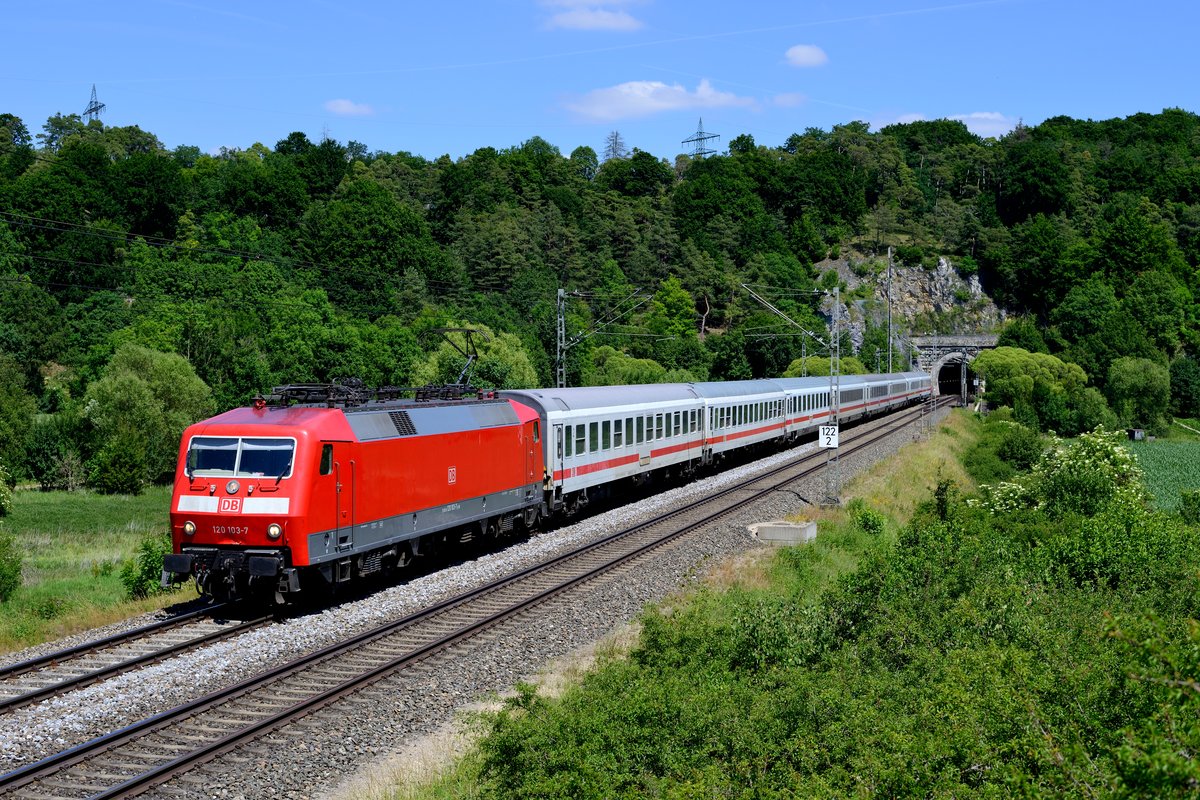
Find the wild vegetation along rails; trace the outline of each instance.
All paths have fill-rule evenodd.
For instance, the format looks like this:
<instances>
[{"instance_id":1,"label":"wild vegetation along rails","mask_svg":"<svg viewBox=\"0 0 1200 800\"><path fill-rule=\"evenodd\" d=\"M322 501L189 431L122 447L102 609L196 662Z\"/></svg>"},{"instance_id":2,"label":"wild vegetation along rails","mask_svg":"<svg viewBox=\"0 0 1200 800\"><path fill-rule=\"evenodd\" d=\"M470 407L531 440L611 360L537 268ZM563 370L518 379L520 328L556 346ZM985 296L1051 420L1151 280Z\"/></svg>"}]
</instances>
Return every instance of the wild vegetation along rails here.
<instances>
[{"instance_id":1,"label":"wild vegetation along rails","mask_svg":"<svg viewBox=\"0 0 1200 800\"><path fill-rule=\"evenodd\" d=\"M268 624L272 617L260 616L239 622L222 618L220 612L229 609L223 604L216 607L205 607L98 640L85 643L0 668L0 712L5 712L187 651Z\"/></svg>"},{"instance_id":2,"label":"wild vegetation along rails","mask_svg":"<svg viewBox=\"0 0 1200 800\"><path fill-rule=\"evenodd\" d=\"M732 511L744 507L791 482L823 468L826 458L819 452L734 485L708 497L442 603L121 730L0 777L0 791L12 796L42 796L50 787L59 796L119 797L137 793L187 770L419 661L436 664L435 654L466 648L477 633L496 627L551 598L612 571ZM846 456L918 419L921 411L912 409L872 431L848 435L841 452Z\"/></svg>"}]
</instances>

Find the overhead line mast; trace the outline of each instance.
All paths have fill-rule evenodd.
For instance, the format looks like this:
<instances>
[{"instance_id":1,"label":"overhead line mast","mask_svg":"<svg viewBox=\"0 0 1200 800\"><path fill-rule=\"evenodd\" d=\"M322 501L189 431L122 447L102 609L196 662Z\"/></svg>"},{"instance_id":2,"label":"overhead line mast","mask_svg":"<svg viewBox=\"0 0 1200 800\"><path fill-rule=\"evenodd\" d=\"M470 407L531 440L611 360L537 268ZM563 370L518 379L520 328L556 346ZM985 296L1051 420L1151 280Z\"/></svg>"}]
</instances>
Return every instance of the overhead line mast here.
<instances>
[{"instance_id":1,"label":"overhead line mast","mask_svg":"<svg viewBox=\"0 0 1200 800\"><path fill-rule=\"evenodd\" d=\"M698 129L693 135L683 140L681 144L693 144L691 156L696 159L701 159L708 155L716 154L715 150L708 148L707 143L712 140L719 139L719 134L710 133L703 131L703 123L701 117L698 123Z\"/></svg>"},{"instance_id":2,"label":"overhead line mast","mask_svg":"<svg viewBox=\"0 0 1200 800\"><path fill-rule=\"evenodd\" d=\"M97 120L106 108L105 104L98 101L95 83L93 84L91 92L90 100L83 113L89 123L94 120Z\"/></svg>"}]
</instances>

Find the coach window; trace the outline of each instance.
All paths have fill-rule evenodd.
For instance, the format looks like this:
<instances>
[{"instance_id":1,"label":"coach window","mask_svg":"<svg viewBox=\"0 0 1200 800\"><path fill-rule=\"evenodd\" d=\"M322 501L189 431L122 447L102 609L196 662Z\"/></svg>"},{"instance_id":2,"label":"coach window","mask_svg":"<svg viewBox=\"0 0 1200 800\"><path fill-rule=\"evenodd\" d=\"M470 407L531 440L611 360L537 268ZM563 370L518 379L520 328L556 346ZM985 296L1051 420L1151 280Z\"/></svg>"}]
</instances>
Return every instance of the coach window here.
<instances>
[{"instance_id":1,"label":"coach window","mask_svg":"<svg viewBox=\"0 0 1200 800\"><path fill-rule=\"evenodd\" d=\"M616 420L614 424L613 433L613 448L621 448L623 445L623 426L621 420Z\"/></svg>"},{"instance_id":2,"label":"coach window","mask_svg":"<svg viewBox=\"0 0 1200 800\"><path fill-rule=\"evenodd\" d=\"M599 422L591 422L589 425L589 435L590 443L589 452L597 452L599 448Z\"/></svg>"},{"instance_id":3,"label":"coach window","mask_svg":"<svg viewBox=\"0 0 1200 800\"><path fill-rule=\"evenodd\" d=\"M611 445L611 422L607 420L602 422L602 442L601 447L604 451L610 449Z\"/></svg>"},{"instance_id":4,"label":"coach window","mask_svg":"<svg viewBox=\"0 0 1200 800\"><path fill-rule=\"evenodd\" d=\"M586 452L586 427L582 424L578 424L574 426L575 436L575 452L576 456L583 456Z\"/></svg>"},{"instance_id":5,"label":"coach window","mask_svg":"<svg viewBox=\"0 0 1200 800\"><path fill-rule=\"evenodd\" d=\"M565 440L565 457L572 457L572 434L571 425L566 425L563 430L563 436ZM562 446L560 442L560 447Z\"/></svg>"},{"instance_id":6,"label":"coach window","mask_svg":"<svg viewBox=\"0 0 1200 800\"><path fill-rule=\"evenodd\" d=\"M644 417L640 416L636 418L636 440L638 444L642 444L644 441Z\"/></svg>"},{"instance_id":7,"label":"coach window","mask_svg":"<svg viewBox=\"0 0 1200 800\"><path fill-rule=\"evenodd\" d=\"M660 413L655 415L655 440L661 440L665 437L664 418L664 414Z\"/></svg>"}]
</instances>

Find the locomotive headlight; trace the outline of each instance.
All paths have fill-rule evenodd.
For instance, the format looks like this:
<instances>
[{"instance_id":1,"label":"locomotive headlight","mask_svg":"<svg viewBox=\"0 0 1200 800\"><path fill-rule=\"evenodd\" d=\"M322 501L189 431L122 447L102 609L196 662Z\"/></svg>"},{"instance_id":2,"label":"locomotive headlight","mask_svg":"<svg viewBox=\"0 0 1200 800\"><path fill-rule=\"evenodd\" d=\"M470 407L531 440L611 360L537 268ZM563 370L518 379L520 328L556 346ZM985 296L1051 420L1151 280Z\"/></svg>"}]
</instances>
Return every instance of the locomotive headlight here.
<instances>
[{"instance_id":1,"label":"locomotive headlight","mask_svg":"<svg viewBox=\"0 0 1200 800\"><path fill-rule=\"evenodd\" d=\"M196 530L196 526L194 522L190 521L185 521L182 528L184 534L190 536L194 534Z\"/></svg>"},{"instance_id":2,"label":"locomotive headlight","mask_svg":"<svg viewBox=\"0 0 1200 800\"><path fill-rule=\"evenodd\" d=\"M277 523L270 523L267 528L267 536L273 540L279 539L283 532L282 526Z\"/></svg>"},{"instance_id":3,"label":"locomotive headlight","mask_svg":"<svg viewBox=\"0 0 1200 800\"><path fill-rule=\"evenodd\" d=\"M227 493L231 495L236 494L240 487L239 482L235 480L231 480L227 482L225 489Z\"/></svg>"}]
</instances>

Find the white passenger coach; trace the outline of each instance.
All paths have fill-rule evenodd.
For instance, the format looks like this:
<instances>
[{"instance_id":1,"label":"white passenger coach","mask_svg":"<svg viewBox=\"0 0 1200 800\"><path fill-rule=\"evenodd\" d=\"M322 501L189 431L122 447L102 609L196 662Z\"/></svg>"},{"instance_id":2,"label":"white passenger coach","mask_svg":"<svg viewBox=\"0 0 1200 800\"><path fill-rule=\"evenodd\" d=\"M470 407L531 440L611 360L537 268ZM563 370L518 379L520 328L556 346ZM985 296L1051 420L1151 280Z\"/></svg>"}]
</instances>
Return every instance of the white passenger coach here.
<instances>
[{"instance_id":1,"label":"white passenger coach","mask_svg":"<svg viewBox=\"0 0 1200 800\"><path fill-rule=\"evenodd\" d=\"M550 510L579 506L608 485L621 480L644 481L654 472L679 473L712 463L732 451L755 446L784 445L835 417L828 376L723 382L709 382L503 391L496 393L536 409L542 420L546 488ZM930 395L930 376L919 371L881 375L840 375L836 417L843 422L915 402Z\"/></svg>"}]
</instances>

